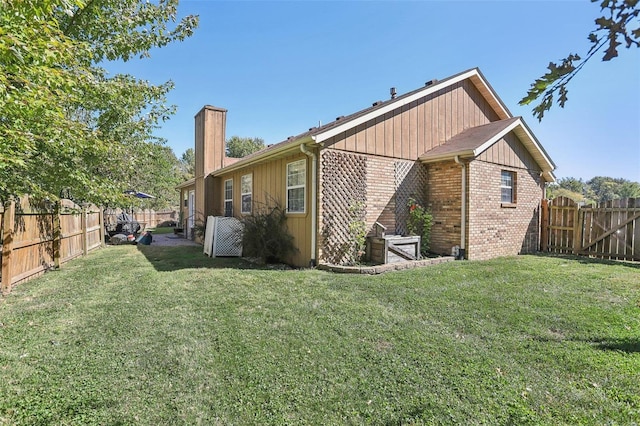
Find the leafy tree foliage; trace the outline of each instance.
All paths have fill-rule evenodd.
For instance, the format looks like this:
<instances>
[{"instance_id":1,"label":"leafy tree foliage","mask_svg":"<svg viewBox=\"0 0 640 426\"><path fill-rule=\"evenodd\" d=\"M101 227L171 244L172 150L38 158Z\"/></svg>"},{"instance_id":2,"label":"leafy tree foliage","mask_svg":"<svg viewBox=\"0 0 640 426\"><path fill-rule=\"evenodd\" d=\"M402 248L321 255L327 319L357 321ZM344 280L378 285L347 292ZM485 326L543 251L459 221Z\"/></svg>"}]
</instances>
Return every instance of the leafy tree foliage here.
<instances>
[{"instance_id":1,"label":"leafy tree foliage","mask_svg":"<svg viewBox=\"0 0 640 426\"><path fill-rule=\"evenodd\" d=\"M633 198L640 197L640 183L631 181L621 178L616 178L597 176L586 182L571 177L559 179L556 183L548 187L547 198L554 198L560 196L565 196L570 198L577 202L594 203L599 203L613 199L626 198Z\"/></svg>"},{"instance_id":2,"label":"leafy tree foliage","mask_svg":"<svg viewBox=\"0 0 640 426\"><path fill-rule=\"evenodd\" d=\"M636 0L602 0L600 4L603 15L595 20L596 28L587 36L591 46L585 57L573 53L556 63L551 61L547 67L549 71L534 82L525 97L519 101L520 105L527 105L541 97L540 103L533 108L533 115L541 121L546 111L550 110L557 93L556 103L563 108L568 98L567 86L570 81L595 54L604 49L602 61L609 61L618 56L618 47L624 43L626 48L640 47L640 3ZM590 0L594 2L601 0Z\"/></svg>"},{"instance_id":3,"label":"leafy tree foliage","mask_svg":"<svg viewBox=\"0 0 640 426\"><path fill-rule=\"evenodd\" d=\"M188 148L182 155L180 161L181 166L183 175L183 180L189 180L195 176L195 153L193 148Z\"/></svg>"},{"instance_id":4,"label":"leafy tree foliage","mask_svg":"<svg viewBox=\"0 0 640 426\"><path fill-rule=\"evenodd\" d=\"M241 158L259 150L265 147L264 140L260 138L252 138L233 136L226 141L226 156L234 158Z\"/></svg>"},{"instance_id":5,"label":"leafy tree foliage","mask_svg":"<svg viewBox=\"0 0 640 426\"><path fill-rule=\"evenodd\" d=\"M172 86L171 82L155 85L128 75L109 76L103 67L110 60L127 60L135 56L144 57L149 55L149 49L187 38L197 25L197 17L189 16L170 28L168 24L175 20L177 0L163 0L149 4L132 0L0 0L0 108L0 201L26 193L39 197L57 198L61 192L70 193L78 200L110 205L126 205L129 201L122 192L133 184L129 178L155 162L161 167L163 163L157 153L162 142L152 136L153 130L173 112L173 107L165 106L165 96Z\"/></svg>"},{"instance_id":6,"label":"leafy tree foliage","mask_svg":"<svg viewBox=\"0 0 640 426\"><path fill-rule=\"evenodd\" d=\"M601 202L619 198L640 197L640 183L627 180L626 179L597 176L587 182L588 185L593 194L593 197L597 202Z\"/></svg>"},{"instance_id":7,"label":"leafy tree foliage","mask_svg":"<svg viewBox=\"0 0 640 426\"><path fill-rule=\"evenodd\" d=\"M139 199L129 200L133 206L141 208L150 208L159 210L179 205L179 195L175 188L179 184L183 181L183 176L181 164L170 147L159 144L149 144L147 154L145 158L138 162L135 171L127 179L129 184L128 188L153 195L156 198L150 199Z\"/></svg>"}]
</instances>

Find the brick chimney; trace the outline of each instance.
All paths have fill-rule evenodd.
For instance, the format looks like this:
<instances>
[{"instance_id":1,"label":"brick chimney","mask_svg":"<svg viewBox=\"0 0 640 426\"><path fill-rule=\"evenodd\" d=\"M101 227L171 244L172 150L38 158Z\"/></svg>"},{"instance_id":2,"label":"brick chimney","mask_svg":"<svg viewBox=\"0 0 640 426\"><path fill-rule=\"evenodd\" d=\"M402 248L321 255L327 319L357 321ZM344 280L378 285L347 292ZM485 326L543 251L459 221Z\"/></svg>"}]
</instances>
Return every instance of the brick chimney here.
<instances>
[{"instance_id":1,"label":"brick chimney","mask_svg":"<svg viewBox=\"0 0 640 426\"><path fill-rule=\"evenodd\" d=\"M205 105L195 116L195 199L196 221L204 225L207 216L213 214L213 183L211 178L206 179L210 173L223 167L225 162L225 147L226 109Z\"/></svg>"}]
</instances>

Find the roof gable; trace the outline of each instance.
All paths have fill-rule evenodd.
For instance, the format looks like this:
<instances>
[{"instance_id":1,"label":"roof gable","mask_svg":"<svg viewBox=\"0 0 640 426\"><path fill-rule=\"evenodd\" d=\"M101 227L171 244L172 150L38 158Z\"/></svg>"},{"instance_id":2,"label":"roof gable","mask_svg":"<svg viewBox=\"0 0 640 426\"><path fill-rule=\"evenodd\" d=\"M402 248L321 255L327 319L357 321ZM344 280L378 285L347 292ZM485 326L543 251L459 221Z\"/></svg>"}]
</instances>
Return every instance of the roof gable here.
<instances>
[{"instance_id":1,"label":"roof gable","mask_svg":"<svg viewBox=\"0 0 640 426\"><path fill-rule=\"evenodd\" d=\"M377 102L370 107L357 112L348 116L341 116L334 121L319 127L312 127L307 131L296 136L290 137L286 140L269 146L247 156L212 173L214 175L219 175L259 162L297 150L300 144L321 143L336 135L356 127L373 119L383 116L389 112L402 107L430 94L437 92L464 80L469 79L501 120L508 119L513 116L486 80L478 68L473 68L442 80L429 82L425 86L392 99L381 102Z\"/></svg>"},{"instance_id":2,"label":"roof gable","mask_svg":"<svg viewBox=\"0 0 640 426\"><path fill-rule=\"evenodd\" d=\"M552 173L556 167L542 146L532 133L521 117L514 117L467 129L452 138L443 144L434 148L419 156L419 160L426 163L452 159L456 157L469 158L475 158L512 131L525 147L541 169L547 182L556 180Z\"/></svg>"},{"instance_id":3,"label":"roof gable","mask_svg":"<svg viewBox=\"0 0 640 426\"><path fill-rule=\"evenodd\" d=\"M493 109L500 119L505 119L513 116L506 107L486 80L478 68L474 68L428 85L393 99L383 102L377 103L372 107L358 112L347 117L341 117L335 121L319 128L312 132L312 137L316 143L322 142L332 137L366 122L381 116L396 109L409 104L419 99L462 81L470 78L470 80Z\"/></svg>"}]
</instances>

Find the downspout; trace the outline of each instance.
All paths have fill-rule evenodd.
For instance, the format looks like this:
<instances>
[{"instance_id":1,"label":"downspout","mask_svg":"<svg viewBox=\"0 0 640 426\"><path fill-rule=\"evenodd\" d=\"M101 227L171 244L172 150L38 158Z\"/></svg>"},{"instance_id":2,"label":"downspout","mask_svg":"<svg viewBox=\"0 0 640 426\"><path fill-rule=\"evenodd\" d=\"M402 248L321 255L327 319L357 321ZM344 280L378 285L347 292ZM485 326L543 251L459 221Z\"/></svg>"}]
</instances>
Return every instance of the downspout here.
<instances>
[{"instance_id":1,"label":"downspout","mask_svg":"<svg viewBox=\"0 0 640 426\"><path fill-rule=\"evenodd\" d=\"M461 238L460 247L457 259L460 260L464 260L466 255L466 219L467 209L466 200L467 196L466 179L466 164L460 160L459 154L454 157L454 161L461 166Z\"/></svg>"},{"instance_id":2,"label":"downspout","mask_svg":"<svg viewBox=\"0 0 640 426\"><path fill-rule=\"evenodd\" d=\"M317 221L317 155L311 151L303 144L300 144L300 151L312 159L312 172L311 195L311 231L312 229L311 238L311 258L309 263L310 267L315 267L317 263L316 257Z\"/></svg>"}]
</instances>

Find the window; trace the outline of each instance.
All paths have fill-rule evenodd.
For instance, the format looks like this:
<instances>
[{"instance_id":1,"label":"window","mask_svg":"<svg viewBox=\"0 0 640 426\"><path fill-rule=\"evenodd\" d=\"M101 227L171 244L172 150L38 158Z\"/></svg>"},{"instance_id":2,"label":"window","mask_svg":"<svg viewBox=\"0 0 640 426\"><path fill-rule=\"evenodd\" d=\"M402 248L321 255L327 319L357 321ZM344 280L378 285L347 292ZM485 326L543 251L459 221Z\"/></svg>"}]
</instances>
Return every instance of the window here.
<instances>
[{"instance_id":1,"label":"window","mask_svg":"<svg viewBox=\"0 0 640 426\"><path fill-rule=\"evenodd\" d=\"M306 160L303 159L292 163L287 164L287 213L304 213L305 211L306 174Z\"/></svg>"},{"instance_id":2,"label":"window","mask_svg":"<svg viewBox=\"0 0 640 426\"><path fill-rule=\"evenodd\" d=\"M516 202L515 192L516 186L516 177L515 172L507 171L502 170L501 175L501 185L500 183L501 191L501 202L503 203L512 204Z\"/></svg>"},{"instance_id":3,"label":"window","mask_svg":"<svg viewBox=\"0 0 640 426\"><path fill-rule=\"evenodd\" d=\"M229 179L224 181L224 216L229 217L233 216L233 179Z\"/></svg>"},{"instance_id":4,"label":"window","mask_svg":"<svg viewBox=\"0 0 640 426\"><path fill-rule=\"evenodd\" d=\"M241 177L241 214L250 214L252 210L252 174L248 174Z\"/></svg>"}]
</instances>

